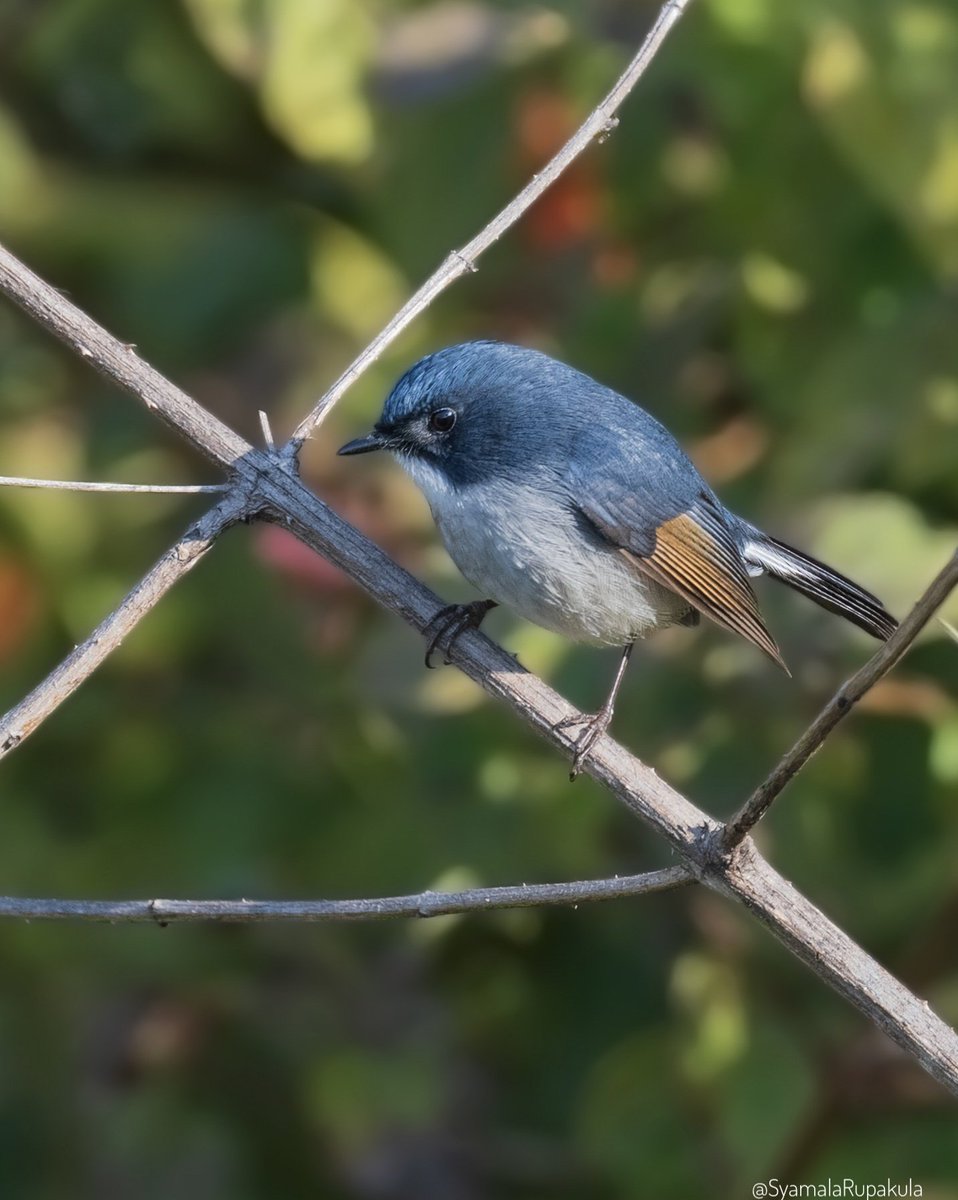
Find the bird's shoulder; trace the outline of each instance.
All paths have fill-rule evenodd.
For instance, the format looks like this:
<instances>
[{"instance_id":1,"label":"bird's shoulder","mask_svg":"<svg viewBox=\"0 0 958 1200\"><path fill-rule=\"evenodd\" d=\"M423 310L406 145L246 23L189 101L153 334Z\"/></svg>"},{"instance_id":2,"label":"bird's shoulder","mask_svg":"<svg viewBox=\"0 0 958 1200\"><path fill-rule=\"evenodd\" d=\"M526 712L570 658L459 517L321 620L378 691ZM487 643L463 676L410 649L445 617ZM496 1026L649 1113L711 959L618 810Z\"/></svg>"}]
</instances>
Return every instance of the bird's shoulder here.
<instances>
[{"instance_id":1,"label":"bird's shoulder","mask_svg":"<svg viewBox=\"0 0 958 1200\"><path fill-rule=\"evenodd\" d=\"M605 543L620 551L636 569L684 597L696 610L750 640L784 668L780 653L758 610L740 547L737 525L678 444L659 423L644 413L645 419L614 421L583 443L582 452L569 457L570 495L583 520Z\"/></svg>"},{"instance_id":2,"label":"bird's shoulder","mask_svg":"<svg viewBox=\"0 0 958 1200\"><path fill-rule=\"evenodd\" d=\"M638 405L612 392L603 406L584 423L570 445L565 467L571 493L583 508L602 517L603 524L632 534L623 541L641 540L644 533L653 539L656 527L682 513L703 508L715 519L721 520L722 509L711 490L678 442L663 424Z\"/></svg>"}]
</instances>

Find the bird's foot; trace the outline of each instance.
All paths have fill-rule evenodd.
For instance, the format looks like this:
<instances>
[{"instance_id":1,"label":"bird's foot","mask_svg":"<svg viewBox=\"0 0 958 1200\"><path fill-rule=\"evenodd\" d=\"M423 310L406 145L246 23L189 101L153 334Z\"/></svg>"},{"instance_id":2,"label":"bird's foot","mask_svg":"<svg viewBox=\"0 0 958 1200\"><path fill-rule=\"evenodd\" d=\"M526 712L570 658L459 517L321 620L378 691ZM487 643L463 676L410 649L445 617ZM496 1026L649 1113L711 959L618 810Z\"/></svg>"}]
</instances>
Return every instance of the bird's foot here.
<instances>
[{"instance_id":1,"label":"bird's foot","mask_svg":"<svg viewBox=\"0 0 958 1200\"><path fill-rule=\"evenodd\" d=\"M585 759L589 754L600 737L608 730L613 714L613 706L605 705L595 714L575 714L556 723L552 728L557 732L576 726L583 726L583 732L573 741L574 753L570 773L570 782L574 782L581 770Z\"/></svg>"},{"instance_id":2,"label":"bird's foot","mask_svg":"<svg viewBox=\"0 0 958 1200\"><path fill-rule=\"evenodd\" d=\"M468 629L478 629L486 614L498 604L492 600L479 600L464 604L452 604L440 609L423 632L429 638L425 658L425 666L431 669L433 665L431 659L436 650L442 650L444 665L449 665L450 661L449 655L454 644L461 634Z\"/></svg>"}]
</instances>

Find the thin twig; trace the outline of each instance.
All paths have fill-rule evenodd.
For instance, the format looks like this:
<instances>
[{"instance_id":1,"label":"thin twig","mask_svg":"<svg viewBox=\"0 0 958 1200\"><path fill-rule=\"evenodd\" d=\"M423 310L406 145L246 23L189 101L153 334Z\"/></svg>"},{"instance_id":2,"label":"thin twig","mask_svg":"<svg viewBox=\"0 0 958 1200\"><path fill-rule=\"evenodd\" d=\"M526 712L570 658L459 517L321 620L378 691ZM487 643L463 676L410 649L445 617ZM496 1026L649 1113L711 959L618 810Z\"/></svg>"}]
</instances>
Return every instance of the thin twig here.
<instances>
[{"instance_id":1,"label":"thin twig","mask_svg":"<svg viewBox=\"0 0 958 1200\"><path fill-rule=\"evenodd\" d=\"M952 641L958 643L958 629L950 622L939 615L937 618L938 624L942 626Z\"/></svg>"},{"instance_id":2,"label":"thin twig","mask_svg":"<svg viewBox=\"0 0 958 1200\"><path fill-rule=\"evenodd\" d=\"M731 861L718 859L713 850L723 827L695 806L607 735L598 741L584 768L632 811L663 835L704 882L741 902L815 972L864 1012L944 1085L958 1094L958 1035L787 882L746 841ZM350 574L380 602L423 632L441 606L438 598L291 477L278 473L262 480L262 490L292 532ZM489 693L505 702L544 737L568 755L572 743L556 728L576 711L567 702L480 632L469 630L457 640L450 653L451 660Z\"/></svg>"},{"instance_id":3,"label":"thin twig","mask_svg":"<svg viewBox=\"0 0 958 1200\"><path fill-rule=\"evenodd\" d=\"M632 811L660 832L701 880L741 902L807 965L876 1023L945 1086L958 1094L958 1036L921 1000L910 992L790 885L746 841L729 860L714 854L722 827L606 735L597 744L584 767ZM304 541L347 572L377 600L422 632L441 608L440 599L310 492L294 474L251 447L139 359L126 360L121 344L55 292L56 301L38 308L38 319L71 343L92 332L90 357L97 368L156 409L193 441L215 456L238 442L245 448L231 465L248 487L247 513L267 502L276 517ZM451 660L492 695L498 697L566 754L571 744L555 727L576 711L541 680L523 670L512 657L478 631L466 631L451 650ZM5 285L0 252L0 289Z\"/></svg>"},{"instance_id":4,"label":"thin twig","mask_svg":"<svg viewBox=\"0 0 958 1200\"><path fill-rule=\"evenodd\" d=\"M217 462L230 468L237 480L236 502L240 515L251 515L264 503L305 542L342 567L378 601L422 632L441 606L438 598L319 500L294 476L296 437L309 435L328 406L396 333L456 276L438 272L373 345L372 357L357 360L358 369L335 386L294 435L284 466L258 450L200 406L0 247L0 286L40 323L54 332L107 376L131 392ZM585 768L633 812L656 828L680 854L693 875L739 901L817 974L858 1007L945 1086L958 1093L958 1037L926 1004L906 989L786 881L745 841L734 856L715 855L722 826L657 777L654 772L606 736L597 743ZM556 726L574 712L569 704L478 631L468 631L455 644L450 657L462 670L568 754L571 745ZM688 1L667 3L639 58L645 57L636 78ZM480 237L493 241L540 192L535 181ZM471 244L452 256L463 272L471 267L476 252ZM101 658L95 636L86 645L94 666ZM607 110L602 128L612 127L611 110ZM100 630L111 634L109 617Z\"/></svg>"},{"instance_id":5,"label":"thin twig","mask_svg":"<svg viewBox=\"0 0 958 1200\"><path fill-rule=\"evenodd\" d=\"M173 547L165 553L123 600L72 653L18 704L0 718L0 759L18 746L82 684L169 590L177 582L193 568L223 530L243 516L248 502L240 492L234 492L225 498L190 527Z\"/></svg>"},{"instance_id":6,"label":"thin twig","mask_svg":"<svg viewBox=\"0 0 958 1200\"><path fill-rule=\"evenodd\" d=\"M723 852L728 853L736 847L762 817L776 798L819 748L833 730L867 691L895 666L924 627L958 584L958 550L956 550L891 637L861 669L843 684L763 783L759 786L724 827L720 841Z\"/></svg>"},{"instance_id":7,"label":"thin twig","mask_svg":"<svg viewBox=\"0 0 958 1200\"><path fill-rule=\"evenodd\" d=\"M223 493L230 490L230 484L186 485L169 485L135 484L116 482L73 481L0 476L0 486L20 487L81 492L134 493L167 494L206 494Z\"/></svg>"},{"instance_id":8,"label":"thin twig","mask_svg":"<svg viewBox=\"0 0 958 1200\"><path fill-rule=\"evenodd\" d=\"M673 867L638 875L583 881L470 889L457 892L425 892L411 895L365 899L286 901L218 900L176 900L82 901L0 897L0 918L32 920L80 920L118 922L229 922L244 923L274 921L313 922L335 922L406 918L425 918L474 912L544 906L569 906L645 895L678 888L697 881L684 867Z\"/></svg>"},{"instance_id":9,"label":"thin twig","mask_svg":"<svg viewBox=\"0 0 958 1200\"><path fill-rule=\"evenodd\" d=\"M616 112L644 74L668 34L688 6L691 0L667 0L641 47L605 97L589 114L583 123L554 156L498 214L466 245L450 253L439 267L333 384L298 426L281 453L284 458L295 457L303 443L313 434L330 409L363 372L377 360L392 341L453 282L462 276L475 271L478 258L508 230L595 139L607 136L618 123Z\"/></svg>"},{"instance_id":10,"label":"thin twig","mask_svg":"<svg viewBox=\"0 0 958 1200\"><path fill-rule=\"evenodd\" d=\"M274 437L268 413L264 410L259 410L259 420L266 450L270 457L275 457L277 453Z\"/></svg>"}]
</instances>

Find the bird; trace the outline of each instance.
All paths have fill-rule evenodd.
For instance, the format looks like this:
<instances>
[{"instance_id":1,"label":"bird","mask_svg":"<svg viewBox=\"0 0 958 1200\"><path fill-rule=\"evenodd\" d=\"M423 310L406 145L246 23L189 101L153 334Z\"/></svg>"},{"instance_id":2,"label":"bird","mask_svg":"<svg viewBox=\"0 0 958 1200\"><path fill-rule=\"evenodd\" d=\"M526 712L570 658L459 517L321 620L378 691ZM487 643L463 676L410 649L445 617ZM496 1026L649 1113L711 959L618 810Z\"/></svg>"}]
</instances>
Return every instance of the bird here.
<instances>
[{"instance_id":1,"label":"bird","mask_svg":"<svg viewBox=\"0 0 958 1200\"><path fill-rule=\"evenodd\" d=\"M832 568L762 530L726 508L669 431L641 406L578 370L539 351L499 341L472 341L441 349L419 360L395 383L371 432L340 447L340 456L388 450L424 494L445 547L463 576L484 598L440 609L427 628L426 666L440 648L447 663L452 644L466 629L477 628L490 609L503 604L533 623L580 643L620 647L621 655L609 695L598 712L566 718L556 728L582 728L572 743L572 780L612 720L616 699L635 643L658 628L697 625L702 615L755 645L787 673L788 669L760 611L751 580L765 573L884 641L898 625L879 599Z\"/></svg>"}]
</instances>

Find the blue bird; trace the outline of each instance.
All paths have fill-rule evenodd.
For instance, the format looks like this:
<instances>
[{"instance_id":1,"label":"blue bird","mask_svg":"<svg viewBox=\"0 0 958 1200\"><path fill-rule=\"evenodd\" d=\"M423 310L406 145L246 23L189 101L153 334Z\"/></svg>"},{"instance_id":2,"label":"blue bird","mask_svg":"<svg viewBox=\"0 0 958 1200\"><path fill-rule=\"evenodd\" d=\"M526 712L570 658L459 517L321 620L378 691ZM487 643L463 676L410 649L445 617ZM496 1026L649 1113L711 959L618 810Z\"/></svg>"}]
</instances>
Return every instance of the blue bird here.
<instances>
[{"instance_id":1,"label":"blue bird","mask_svg":"<svg viewBox=\"0 0 958 1200\"><path fill-rule=\"evenodd\" d=\"M897 624L877 598L829 567L765 533L725 508L670 433L641 407L575 369L534 350L489 340L451 346L419 360L395 385L372 432L341 447L342 456L388 449L424 493L446 548L465 578L487 598L441 610L431 626L427 665L438 648L445 654L466 628L477 628L490 608L505 604L532 622L577 641L623 648L610 695L598 713L564 722L584 727L576 742L571 778L612 719L616 696L636 639L671 624L696 625L701 614L752 642L788 671L758 608L749 578L766 573L885 641Z\"/></svg>"}]
</instances>

